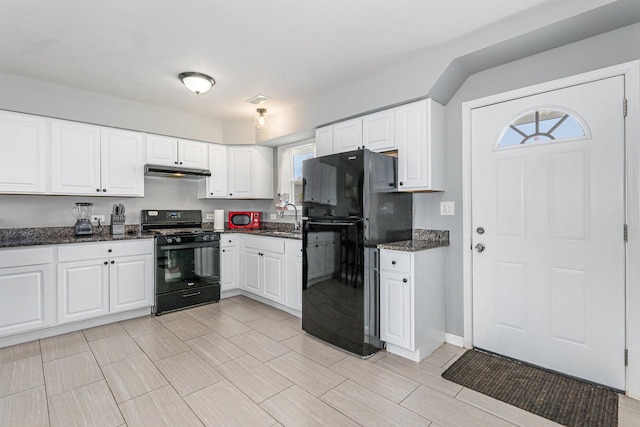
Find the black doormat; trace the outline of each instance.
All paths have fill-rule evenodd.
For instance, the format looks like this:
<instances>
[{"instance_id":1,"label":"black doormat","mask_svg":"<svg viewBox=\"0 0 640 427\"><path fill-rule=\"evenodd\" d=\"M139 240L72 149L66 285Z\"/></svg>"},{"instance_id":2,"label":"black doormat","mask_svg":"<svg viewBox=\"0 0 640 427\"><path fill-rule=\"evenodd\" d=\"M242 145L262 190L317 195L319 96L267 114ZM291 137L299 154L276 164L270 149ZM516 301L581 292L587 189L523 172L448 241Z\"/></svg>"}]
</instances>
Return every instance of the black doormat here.
<instances>
[{"instance_id":1,"label":"black doormat","mask_svg":"<svg viewBox=\"0 0 640 427\"><path fill-rule=\"evenodd\" d=\"M566 426L586 427L593 426L614 427L618 425L618 397L616 392L603 387L587 383L502 357L475 350L468 350L442 374L443 378Z\"/></svg>"}]
</instances>

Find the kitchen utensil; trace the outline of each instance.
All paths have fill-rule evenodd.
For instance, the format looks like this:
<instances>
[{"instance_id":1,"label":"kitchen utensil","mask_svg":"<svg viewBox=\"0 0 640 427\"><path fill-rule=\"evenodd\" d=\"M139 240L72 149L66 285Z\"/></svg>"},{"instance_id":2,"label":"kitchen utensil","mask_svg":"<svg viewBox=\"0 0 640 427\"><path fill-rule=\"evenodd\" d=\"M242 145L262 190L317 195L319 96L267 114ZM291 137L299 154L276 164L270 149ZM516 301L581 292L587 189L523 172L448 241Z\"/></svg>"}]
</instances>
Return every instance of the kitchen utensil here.
<instances>
[{"instance_id":1,"label":"kitchen utensil","mask_svg":"<svg viewBox=\"0 0 640 427\"><path fill-rule=\"evenodd\" d=\"M84 203L80 202L75 204L74 208L72 210L73 215L76 219L76 222L74 226L74 235L79 236L85 236L93 234L93 227L91 223L92 209L93 203Z\"/></svg>"}]
</instances>

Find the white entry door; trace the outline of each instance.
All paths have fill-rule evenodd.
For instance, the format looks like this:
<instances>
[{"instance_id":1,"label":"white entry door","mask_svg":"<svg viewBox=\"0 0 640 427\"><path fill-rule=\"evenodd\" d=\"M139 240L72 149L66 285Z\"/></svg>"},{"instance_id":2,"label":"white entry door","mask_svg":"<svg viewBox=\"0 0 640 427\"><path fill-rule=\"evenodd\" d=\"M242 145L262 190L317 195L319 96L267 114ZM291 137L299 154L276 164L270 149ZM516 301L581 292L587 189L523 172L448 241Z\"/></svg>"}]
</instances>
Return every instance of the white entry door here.
<instances>
[{"instance_id":1,"label":"white entry door","mask_svg":"<svg viewBox=\"0 0 640 427\"><path fill-rule=\"evenodd\" d=\"M621 390L625 390L625 288L624 119L623 115L624 77L618 76L478 108L472 111L472 207L473 259L473 343L476 347Z\"/></svg>"}]
</instances>

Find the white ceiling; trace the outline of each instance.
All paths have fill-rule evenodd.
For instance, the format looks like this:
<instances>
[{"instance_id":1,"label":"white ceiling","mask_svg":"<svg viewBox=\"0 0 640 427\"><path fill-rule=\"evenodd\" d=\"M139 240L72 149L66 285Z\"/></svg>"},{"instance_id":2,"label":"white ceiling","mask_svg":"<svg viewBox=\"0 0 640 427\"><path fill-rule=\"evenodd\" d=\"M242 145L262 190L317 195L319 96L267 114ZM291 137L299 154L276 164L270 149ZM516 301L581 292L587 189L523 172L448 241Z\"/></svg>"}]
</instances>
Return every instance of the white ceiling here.
<instances>
[{"instance_id":1,"label":"white ceiling","mask_svg":"<svg viewBox=\"0 0 640 427\"><path fill-rule=\"evenodd\" d=\"M324 92L339 88L361 79L416 51L432 49L543 3L561 3L565 0L317 0L181 0L75 0L53 1L31 0L2 0L0 34L0 73L13 74L226 120L241 120L255 116L255 106L244 101L259 93L273 97L264 105L272 114L284 110ZM178 81L177 76L182 71L197 71L211 75L218 82L210 93L197 98Z\"/></svg>"}]
</instances>

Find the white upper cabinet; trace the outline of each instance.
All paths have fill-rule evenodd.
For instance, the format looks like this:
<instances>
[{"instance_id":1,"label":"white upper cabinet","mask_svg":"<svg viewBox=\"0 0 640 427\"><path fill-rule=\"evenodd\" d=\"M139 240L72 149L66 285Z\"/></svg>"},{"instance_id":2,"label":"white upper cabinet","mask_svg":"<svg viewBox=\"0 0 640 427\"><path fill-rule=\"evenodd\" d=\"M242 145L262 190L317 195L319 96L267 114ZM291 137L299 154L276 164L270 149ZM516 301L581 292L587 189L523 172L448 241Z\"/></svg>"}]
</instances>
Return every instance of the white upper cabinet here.
<instances>
[{"instance_id":1,"label":"white upper cabinet","mask_svg":"<svg viewBox=\"0 0 640 427\"><path fill-rule=\"evenodd\" d=\"M51 125L52 129L52 192L62 194L89 194L96 195L102 193L100 166L101 161L100 138L100 127L68 121L53 120Z\"/></svg>"},{"instance_id":2,"label":"white upper cabinet","mask_svg":"<svg viewBox=\"0 0 640 427\"><path fill-rule=\"evenodd\" d=\"M199 169L208 169L209 165L208 154L208 148L209 144L201 142L151 134L146 134L147 155L146 162L149 164L171 166L180 166Z\"/></svg>"},{"instance_id":3,"label":"white upper cabinet","mask_svg":"<svg viewBox=\"0 0 640 427\"><path fill-rule=\"evenodd\" d=\"M46 119L36 116L7 112L0 112L0 162L0 193L42 193L46 191L47 154Z\"/></svg>"},{"instance_id":4,"label":"white upper cabinet","mask_svg":"<svg viewBox=\"0 0 640 427\"><path fill-rule=\"evenodd\" d=\"M346 152L356 150L362 147L362 118L358 118L354 119L341 122L333 125L333 149L334 153Z\"/></svg>"},{"instance_id":5,"label":"white upper cabinet","mask_svg":"<svg viewBox=\"0 0 640 427\"><path fill-rule=\"evenodd\" d=\"M252 190L251 186L255 172L252 167L253 147L228 147L228 198L251 198L252 194Z\"/></svg>"},{"instance_id":6,"label":"white upper cabinet","mask_svg":"<svg viewBox=\"0 0 640 427\"><path fill-rule=\"evenodd\" d=\"M199 182L198 198L223 198L246 199L271 199L274 195L273 149L268 147L252 146L228 146L210 145L210 162L213 162L211 169L212 176Z\"/></svg>"},{"instance_id":7,"label":"white upper cabinet","mask_svg":"<svg viewBox=\"0 0 640 427\"><path fill-rule=\"evenodd\" d=\"M316 157L319 157L331 154L333 153L333 126L326 126L321 128L316 129L315 139L316 149Z\"/></svg>"},{"instance_id":8,"label":"white upper cabinet","mask_svg":"<svg viewBox=\"0 0 640 427\"><path fill-rule=\"evenodd\" d=\"M105 195L132 196L144 196L144 135L139 133L111 128L102 128L101 135L101 174L102 190Z\"/></svg>"},{"instance_id":9,"label":"white upper cabinet","mask_svg":"<svg viewBox=\"0 0 640 427\"><path fill-rule=\"evenodd\" d=\"M362 117L363 146L371 151L380 152L388 151L396 149L395 136L395 109L388 109Z\"/></svg>"},{"instance_id":10,"label":"white upper cabinet","mask_svg":"<svg viewBox=\"0 0 640 427\"><path fill-rule=\"evenodd\" d=\"M431 99L426 99L395 108L395 130L398 155L398 191L444 191L444 107Z\"/></svg>"},{"instance_id":11,"label":"white upper cabinet","mask_svg":"<svg viewBox=\"0 0 640 427\"><path fill-rule=\"evenodd\" d=\"M142 134L118 129L108 128L67 121L52 120L52 193L58 194L98 195L113 196L144 196L144 166L143 159L144 147Z\"/></svg>"},{"instance_id":12,"label":"white upper cabinet","mask_svg":"<svg viewBox=\"0 0 640 427\"><path fill-rule=\"evenodd\" d=\"M225 145L210 144L208 153L209 159L209 169L211 173L211 176L199 181L198 184L198 198L223 198L227 197L227 149Z\"/></svg>"}]
</instances>

